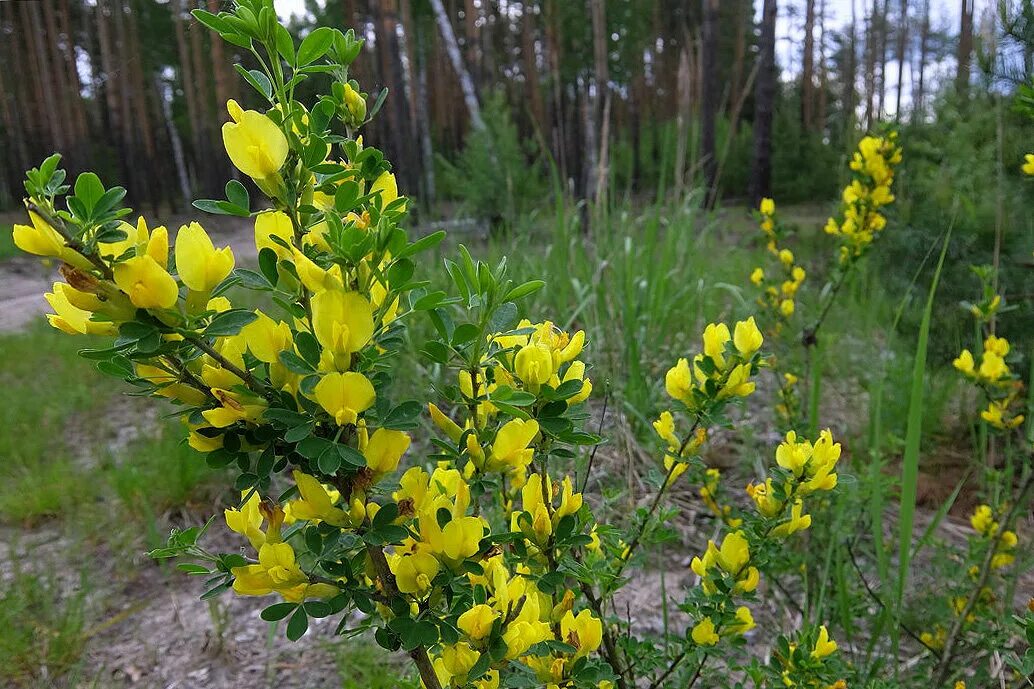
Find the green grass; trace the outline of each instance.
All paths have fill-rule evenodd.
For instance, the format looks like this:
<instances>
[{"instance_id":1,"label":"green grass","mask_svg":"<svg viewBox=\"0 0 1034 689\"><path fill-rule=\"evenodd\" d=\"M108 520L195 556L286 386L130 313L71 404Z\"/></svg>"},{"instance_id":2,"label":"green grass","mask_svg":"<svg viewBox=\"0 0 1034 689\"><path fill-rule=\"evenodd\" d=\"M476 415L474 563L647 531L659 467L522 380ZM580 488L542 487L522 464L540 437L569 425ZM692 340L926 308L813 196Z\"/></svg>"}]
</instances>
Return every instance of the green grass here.
<instances>
[{"instance_id":1,"label":"green grass","mask_svg":"<svg viewBox=\"0 0 1034 689\"><path fill-rule=\"evenodd\" d=\"M340 689L417 689L421 683L411 669L412 666L404 656L386 656L385 651L376 645L371 639L360 637L329 643L325 647L333 657L341 679Z\"/></svg>"},{"instance_id":2,"label":"green grass","mask_svg":"<svg viewBox=\"0 0 1034 689\"><path fill-rule=\"evenodd\" d=\"M13 225L0 224L0 262L20 253L20 251L15 245L13 239Z\"/></svg>"},{"instance_id":3,"label":"green grass","mask_svg":"<svg viewBox=\"0 0 1034 689\"><path fill-rule=\"evenodd\" d=\"M0 676L17 687L35 687L54 686L51 681L74 670L79 665L84 646L84 595L81 589L70 594L63 592L61 583L52 575L38 575L16 570L0 591L0 626L4 630L0 637Z\"/></svg>"}]
</instances>

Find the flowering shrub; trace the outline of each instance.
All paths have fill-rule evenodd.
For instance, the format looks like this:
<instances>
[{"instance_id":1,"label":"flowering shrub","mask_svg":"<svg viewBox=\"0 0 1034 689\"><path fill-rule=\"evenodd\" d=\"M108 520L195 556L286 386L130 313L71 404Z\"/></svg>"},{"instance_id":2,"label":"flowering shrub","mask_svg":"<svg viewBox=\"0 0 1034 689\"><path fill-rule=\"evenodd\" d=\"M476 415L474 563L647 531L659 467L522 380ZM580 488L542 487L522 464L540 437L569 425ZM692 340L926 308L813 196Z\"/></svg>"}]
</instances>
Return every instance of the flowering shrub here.
<instances>
[{"instance_id":1,"label":"flowering shrub","mask_svg":"<svg viewBox=\"0 0 1034 689\"><path fill-rule=\"evenodd\" d=\"M194 14L223 38L252 52L261 70L239 70L265 104L258 111L229 100L222 138L231 161L264 195L257 213L245 185L231 180L224 199L195 201L201 211L253 218L259 270L237 266L230 247L218 248L198 221L171 233L142 219L130 225L122 187L106 188L92 172L80 175L70 189L56 154L26 175L28 225L16 225L14 239L23 251L60 261L62 278L48 295L51 325L67 333L107 336L111 345L82 352L105 372L175 405L193 446L213 468L231 467L240 499L224 511L226 526L241 537L241 553L212 553L204 545L205 526L176 531L155 558L187 557L180 569L206 579L205 599L231 591L240 596L274 596L261 618L285 623L290 640L306 634L310 619L336 617L340 636L371 631L380 647L409 654L425 688L693 686L709 661L763 686L844 687L848 670L826 625L814 619L775 638L764 662L746 646L760 592L790 540L801 537L837 486L841 447L828 429L805 438L786 392L782 400L789 429L772 462L739 502L724 495L719 474L700 455L715 428L732 426L730 410L755 393L757 375L772 363L756 318L707 325L699 352L678 360L663 379L669 401L653 425L660 443L653 495L624 528L598 524L584 492L592 462L580 462L603 439L586 428L592 384L584 331L566 332L548 320L519 319L519 302L544 284L509 280L504 262L489 267L460 246L458 259L444 261L452 293L432 289L420 272L420 254L443 240L440 232L411 241L403 227L408 205L380 151L365 145L358 131L376 112L347 70L362 46L352 32L318 28L296 46L266 0L239 0L232 12ZM664 540L665 496L683 475L695 484L721 531L692 562L693 583L679 606L691 621L662 648L635 636L613 601L647 544ZM889 189L900 154L892 137L863 139L833 232L842 239L841 270L860 258L886 223L878 209L893 199ZM785 278L761 297L761 317L771 316L771 335L789 322L805 272L780 242L773 201L763 202L760 221ZM430 320L434 336L418 345L420 357L444 372L442 385L425 385L420 399L397 399L395 382L413 348L407 323L419 315ZM989 506L973 518L982 543L993 543L992 571L1008 566L1017 540ZM981 368L967 367L998 405L1008 345L992 337L985 344ZM330 90L308 106L294 99L294 86L308 78L330 78ZM240 290L253 291L272 306L254 309L234 305ZM1017 417L1002 409L1003 430ZM751 281L766 284L760 267Z\"/></svg>"}]
</instances>

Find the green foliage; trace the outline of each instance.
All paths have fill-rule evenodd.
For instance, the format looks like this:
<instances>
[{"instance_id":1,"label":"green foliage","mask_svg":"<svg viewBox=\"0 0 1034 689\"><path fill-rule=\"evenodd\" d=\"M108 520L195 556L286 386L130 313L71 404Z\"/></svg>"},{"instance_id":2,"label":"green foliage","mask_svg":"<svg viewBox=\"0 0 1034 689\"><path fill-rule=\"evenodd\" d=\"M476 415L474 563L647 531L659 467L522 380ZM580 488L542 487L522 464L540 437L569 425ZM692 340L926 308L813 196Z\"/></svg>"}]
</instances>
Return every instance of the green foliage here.
<instances>
[{"instance_id":1,"label":"green foliage","mask_svg":"<svg viewBox=\"0 0 1034 689\"><path fill-rule=\"evenodd\" d=\"M936 300L932 330L938 334L931 342L931 357L940 362L949 361L971 338L967 317L958 304L977 294L981 284L969 268L973 265L991 265L994 261L996 227L1001 233L1000 283L1010 285L1005 301L1008 306L1011 295L1025 295L1034 291L1034 272L1030 268L1030 253L1034 243L1034 217L1028 212L1034 189L1029 179L1023 179L1019 168L1034 139L1034 125L1026 116L1010 112L1009 104L984 95L965 105L947 97L938 101L934 121L904 128L901 137L906 150L898 193L896 230L889 233L875 260L890 289L903 293L931 247L949 224L955 228L944 271L943 284ZM1013 341L1029 341L1034 334L1034 324L1028 319L1004 319L1001 333ZM918 325L919 311L913 308L906 311L902 326L913 331ZM928 260L920 278L928 283L934 266ZM1002 120L1001 150L998 144L998 118Z\"/></svg>"},{"instance_id":2,"label":"green foliage","mask_svg":"<svg viewBox=\"0 0 1034 689\"><path fill-rule=\"evenodd\" d=\"M16 569L5 580L0 592L0 624L4 632L0 636L0 677L12 683L14 687L55 686L52 682L70 672L79 665L85 645L84 628L84 594L81 581L72 592L68 592L68 582L61 582L52 574L42 574Z\"/></svg>"},{"instance_id":3,"label":"green foliage","mask_svg":"<svg viewBox=\"0 0 1034 689\"><path fill-rule=\"evenodd\" d=\"M548 187L542 166L537 160L534 141L521 141L509 107L502 93L494 93L484 100L483 115L487 128L482 131L474 130L469 133L463 149L452 162L440 156L438 160L444 194L460 200L466 211L495 225L512 226L518 218L540 205Z\"/></svg>"}]
</instances>

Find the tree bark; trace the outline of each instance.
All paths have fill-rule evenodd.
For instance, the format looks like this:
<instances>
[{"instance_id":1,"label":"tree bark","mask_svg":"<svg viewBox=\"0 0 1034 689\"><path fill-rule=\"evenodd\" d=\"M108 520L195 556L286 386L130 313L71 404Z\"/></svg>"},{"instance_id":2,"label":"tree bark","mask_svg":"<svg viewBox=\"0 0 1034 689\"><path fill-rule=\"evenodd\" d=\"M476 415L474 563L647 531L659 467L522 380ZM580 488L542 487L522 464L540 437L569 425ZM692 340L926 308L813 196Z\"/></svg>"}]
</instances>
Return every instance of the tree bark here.
<instances>
[{"instance_id":1,"label":"tree bark","mask_svg":"<svg viewBox=\"0 0 1034 689\"><path fill-rule=\"evenodd\" d=\"M925 115L924 101L925 97L925 78L926 64L928 56L930 24L930 5L929 0L925 0L923 4L923 16L920 33L917 86L913 98L912 122L919 122Z\"/></svg>"},{"instance_id":2,"label":"tree bark","mask_svg":"<svg viewBox=\"0 0 1034 689\"><path fill-rule=\"evenodd\" d=\"M609 122L605 121L609 113L609 88L608 41L606 26L605 6L603 0L589 0L593 40L594 76L595 92L592 99L592 127L594 136L598 132L597 150L593 150L593 155L587 171L586 195L595 202L600 201L608 174L608 146Z\"/></svg>"},{"instance_id":3,"label":"tree bark","mask_svg":"<svg viewBox=\"0 0 1034 689\"><path fill-rule=\"evenodd\" d=\"M703 79L701 91L701 156L706 184L705 207L712 208L717 200L717 171L716 126L718 95L717 53L718 31L718 0L703 0L702 60L701 65Z\"/></svg>"},{"instance_id":4,"label":"tree bark","mask_svg":"<svg viewBox=\"0 0 1034 689\"><path fill-rule=\"evenodd\" d=\"M815 0L806 0L802 64L801 114L802 124L805 131L811 131L814 127L815 108L814 61Z\"/></svg>"},{"instance_id":5,"label":"tree bark","mask_svg":"<svg viewBox=\"0 0 1034 689\"><path fill-rule=\"evenodd\" d=\"M968 96L973 45L974 0L961 0L960 27L957 56L956 91L964 98Z\"/></svg>"},{"instance_id":6,"label":"tree bark","mask_svg":"<svg viewBox=\"0 0 1034 689\"><path fill-rule=\"evenodd\" d=\"M459 82L472 127L479 130L484 130L486 126L481 115L480 107L470 74L464 65L460 51L450 19L446 12L441 0L430 0L448 58Z\"/></svg>"},{"instance_id":7,"label":"tree bark","mask_svg":"<svg viewBox=\"0 0 1034 689\"><path fill-rule=\"evenodd\" d=\"M546 123L545 112L539 79L536 50L536 35L535 12L536 3L525 0L521 14L521 64L525 79L525 89L530 115L533 127L540 130L544 128Z\"/></svg>"},{"instance_id":8,"label":"tree bark","mask_svg":"<svg viewBox=\"0 0 1034 689\"><path fill-rule=\"evenodd\" d=\"M34 50L34 59L29 60L31 68L30 78L36 87L36 93L42 117L47 126L48 136L54 147L59 150L64 148L64 132L61 125L59 109L60 85L55 83L50 63L44 48L43 32L38 3L21 3L21 8L24 28L31 29L32 35L39 38L36 40L28 40Z\"/></svg>"},{"instance_id":9,"label":"tree bark","mask_svg":"<svg viewBox=\"0 0 1034 689\"><path fill-rule=\"evenodd\" d=\"M759 45L759 66L755 89L754 143L749 194L752 204L756 207L762 198L771 195L771 138L774 110L774 103L777 78L775 64L775 33L777 14L777 0L764 0Z\"/></svg>"},{"instance_id":10,"label":"tree bark","mask_svg":"<svg viewBox=\"0 0 1034 689\"><path fill-rule=\"evenodd\" d=\"M898 36L897 53L898 67L897 82L895 104L895 121L900 123L901 117L901 110L902 102L904 67L906 59L906 54L908 31L908 4L907 0L900 0L900 17L898 23Z\"/></svg>"}]
</instances>

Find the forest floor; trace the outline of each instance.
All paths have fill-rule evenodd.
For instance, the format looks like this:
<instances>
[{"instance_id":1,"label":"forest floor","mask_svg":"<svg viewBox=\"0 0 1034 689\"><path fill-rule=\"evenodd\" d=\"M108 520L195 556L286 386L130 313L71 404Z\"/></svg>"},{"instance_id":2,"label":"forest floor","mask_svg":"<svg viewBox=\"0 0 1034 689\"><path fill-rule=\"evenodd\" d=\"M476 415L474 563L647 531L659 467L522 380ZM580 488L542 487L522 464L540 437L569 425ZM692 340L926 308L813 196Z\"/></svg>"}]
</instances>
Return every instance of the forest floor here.
<instances>
[{"instance_id":1,"label":"forest floor","mask_svg":"<svg viewBox=\"0 0 1034 689\"><path fill-rule=\"evenodd\" d=\"M152 562L143 552L160 542L172 527L195 525L220 512L226 497L208 488L184 504L164 504L129 529L110 522L88 524L97 507L71 520L32 516L0 527L0 589L24 574L55 577L43 594L78 602L78 611L36 622L35 643L58 638L68 615L80 615L78 637L81 659L63 667L72 671L61 684L55 676L62 668L47 652L32 655L41 665L23 669L25 681L0 679L0 687L54 687L220 689L242 686L287 689L373 689L399 686L396 677L409 666L397 659L398 667L385 673L384 656L368 641L342 643L332 635L337 620L312 620L309 633L298 643L287 642L282 630L258 617L268 599L224 596L208 603L198 600L203 584L168 565ZM691 487L683 486L671 498L680 511L675 546L665 550L679 555L651 559L646 569L637 573L616 602L616 613L629 618L640 631L662 633L666 625L682 628L677 603L683 590L694 582L687 567L690 556L702 549L714 528ZM75 464L85 477L136 461L140 441L171 433L149 401L117 395L70 408L63 443L76 449ZM57 272L26 256L0 261L0 338L31 338L48 306L41 294L50 289ZM599 450L599 469L626 482L630 495L647 495L638 468L652 461L619 415L607 419L615 441ZM209 223L217 245L230 244L240 265L255 261L251 223L231 218ZM831 390L829 425L848 428L862 391L850 387ZM707 459L715 466L728 467L735 483L742 479L733 468L744 450L719 437ZM920 501L935 506L953 486L945 477L928 474L920 481ZM755 613L760 622L797 618L795 610L773 595ZM232 551L239 543L216 518L206 538L211 550ZM939 535L952 539L965 538L965 517L951 516L940 526ZM755 430L761 445L770 446L779 440L774 430ZM757 429L772 425L760 416L742 421ZM933 513L928 509L918 521L928 523ZM43 349L53 340L38 339ZM1034 591L1034 580L1021 588Z\"/></svg>"}]
</instances>

